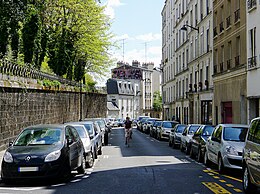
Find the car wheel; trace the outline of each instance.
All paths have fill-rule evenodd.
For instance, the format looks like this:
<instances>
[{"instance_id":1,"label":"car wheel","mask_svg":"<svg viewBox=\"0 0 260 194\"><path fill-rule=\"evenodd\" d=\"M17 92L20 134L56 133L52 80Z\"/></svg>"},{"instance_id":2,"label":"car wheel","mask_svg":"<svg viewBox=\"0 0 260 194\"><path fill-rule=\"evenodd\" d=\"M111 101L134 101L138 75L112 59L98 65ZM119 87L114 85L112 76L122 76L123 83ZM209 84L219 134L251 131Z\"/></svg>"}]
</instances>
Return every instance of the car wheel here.
<instances>
[{"instance_id":1,"label":"car wheel","mask_svg":"<svg viewBox=\"0 0 260 194\"><path fill-rule=\"evenodd\" d=\"M186 144L186 148L185 151L186 155L189 155L190 153L190 148L189 144Z\"/></svg>"},{"instance_id":2,"label":"car wheel","mask_svg":"<svg viewBox=\"0 0 260 194\"><path fill-rule=\"evenodd\" d=\"M218 171L222 173L223 171L224 173L224 167L222 159L222 158L219 154L218 161Z\"/></svg>"},{"instance_id":3,"label":"car wheel","mask_svg":"<svg viewBox=\"0 0 260 194\"><path fill-rule=\"evenodd\" d=\"M174 138L173 140L172 146L175 150L176 147L176 144Z\"/></svg>"},{"instance_id":4,"label":"car wheel","mask_svg":"<svg viewBox=\"0 0 260 194\"><path fill-rule=\"evenodd\" d=\"M94 155L91 151L89 161L87 161L86 166L88 168L89 168L93 167L94 163Z\"/></svg>"},{"instance_id":5,"label":"car wheel","mask_svg":"<svg viewBox=\"0 0 260 194\"><path fill-rule=\"evenodd\" d=\"M180 144L180 151L183 152L184 152L184 150L182 142Z\"/></svg>"},{"instance_id":6,"label":"car wheel","mask_svg":"<svg viewBox=\"0 0 260 194\"><path fill-rule=\"evenodd\" d=\"M190 158L194 159L195 157L193 149L191 147L190 152Z\"/></svg>"},{"instance_id":7,"label":"car wheel","mask_svg":"<svg viewBox=\"0 0 260 194\"><path fill-rule=\"evenodd\" d=\"M208 157L207 151L206 149L204 156L204 164L207 166L209 166L209 162L210 164Z\"/></svg>"},{"instance_id":8,"label":"car wheel","mask_svg":"<svg viewBox=\"0 0 260 194\"><path fill-rule=\"evenodd\" d=\"M95 159L97 159L97 150L98 149L94 148L94 154L93 152L94 158Z\"/></svg>"},{"instance_id":9,"label":"car wheel","mask_svg":"<svg viewBox=\"0 0 260 194\"><path fill-rule=\"evenodd\" d=\"M61 178L63 182L64 181L67 182L71 177L72 176L70 164L69 160L68 158L65 166L63 169Z\"/></svg>"},{"instance_id":10,"label":"car wheel","mask_svg":"<svg viewBox=\"0 0 260 194\"><path fill-rule=\"evenodd\" d=\"M199 147L198 152L197 161L200 162L202 161L202 153L200 148Z\"/></svg>"},{"instance_id":11,"label":"car wheel","mask_svg":"<svg viewBox=\"0 0 260 194\"><path fill-rule=\"evenodd\" d=\"M169 145L168 143L169 147L172 147L172 143L170 139L169 141Z\"/></svg>"},{"instance_id":12,"label":"car wheel","mask_svg":"<svg viewBox=\"0 0 260 194\"><path fill-rule=\"evenodd\" d=\"M77 168L77 172L80 174L85 174L86 163L86 159L84 155L82 157L81 165Z\"/></svg>"},{"instance_id":13,"label":"car wheel","mask_svg":"<svg viewBox=\"0 0 260 194\"><path fill-rule=\"evenodd\" d=\"M251 183L253 182L251 182L249 174L248 169L246 166L243 170L243 189L245 193L255 193L256 189L256 186Z\"/></svg>"},{"instance_id":14,"label":"car wheel","mask_svg":"<svg viewBox=\"0 0 260 194\"><path fill-rule=\"evenodd\" d=\"M98 155L102 155L102 147L100 147L100 149L98 151Z\"/></svg>"}]
</instances>

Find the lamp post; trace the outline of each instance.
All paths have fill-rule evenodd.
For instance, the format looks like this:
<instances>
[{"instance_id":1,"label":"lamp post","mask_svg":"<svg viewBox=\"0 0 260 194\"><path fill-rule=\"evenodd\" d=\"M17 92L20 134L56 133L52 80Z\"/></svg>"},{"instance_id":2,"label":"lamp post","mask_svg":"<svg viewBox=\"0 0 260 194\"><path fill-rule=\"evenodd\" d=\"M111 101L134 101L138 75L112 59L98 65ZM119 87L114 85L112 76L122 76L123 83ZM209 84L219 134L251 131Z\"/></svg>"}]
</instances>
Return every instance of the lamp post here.
<instances>
[{"instance_id":1,"label":"lamp post","mask_svg":"<svg viewBox=\"0 0 260 194\"><path fill-rule=\"evenodd\" d=\"M187 31L187 27L188 27L199 32L199 28L194 27L187 24L185 24L181 27L180 31L181 30Z\"/></svg>"},{"instance_id":2,"label":"lamp post","mask_svg":"<svg viewBox=\"0 0 260 194\"><path fill-rule=\"evenodd\" d=\"M135 117L135 109L134 111L135 107L135 101L134 103L135 99L135 96L139 95L137 94L141 92L140 91L136 91L136 94L133 95L133 120Z\"/></svg>"}]
</instances>

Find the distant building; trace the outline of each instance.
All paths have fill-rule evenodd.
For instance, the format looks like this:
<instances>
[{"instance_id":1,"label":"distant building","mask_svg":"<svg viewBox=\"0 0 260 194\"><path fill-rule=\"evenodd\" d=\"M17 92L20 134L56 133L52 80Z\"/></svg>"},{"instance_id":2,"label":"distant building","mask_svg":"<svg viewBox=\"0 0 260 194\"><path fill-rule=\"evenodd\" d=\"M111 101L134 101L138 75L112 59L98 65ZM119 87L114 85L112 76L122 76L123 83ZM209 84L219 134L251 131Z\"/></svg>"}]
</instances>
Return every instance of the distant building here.
<instances>
[{"instance_id":1,"label":"distant building","mask_svg":"<svg viewBox=\"0 0 260 194\"><path fill-rule=\"evenodd\" d=\"M124 118L128 116L132 118L136 118L140 115L152 115L153 109L152 110L153 98L153 93L156 91L160 91L160 73L156 71L153 71L154 67L154 63L145 63L141 65L138 61L133 61L131 65L121 62L117 62L117 67L111 70L112 78L107 81L107 95L108 93L107 101L112 102L120 109L116 118ZM108 111L108 117L112 117L111 111Z\"/></svg>"},{"instance_id":2,"label":"distant building","mask_svg":"<svg viewBox=\"0 0 260 194\"><path fill-rule=\"evenodd\" d=\"M251 120L252 119L260 116L260 84L259 86L260 80L260 44L259 46L260 38L260 33L259 35L260 27L260 23L258 20L260 17L260 2L252 0L249 0L247 4L247 60L247 92L248 120L248 124Z\"/></svg>"}]
</instances>

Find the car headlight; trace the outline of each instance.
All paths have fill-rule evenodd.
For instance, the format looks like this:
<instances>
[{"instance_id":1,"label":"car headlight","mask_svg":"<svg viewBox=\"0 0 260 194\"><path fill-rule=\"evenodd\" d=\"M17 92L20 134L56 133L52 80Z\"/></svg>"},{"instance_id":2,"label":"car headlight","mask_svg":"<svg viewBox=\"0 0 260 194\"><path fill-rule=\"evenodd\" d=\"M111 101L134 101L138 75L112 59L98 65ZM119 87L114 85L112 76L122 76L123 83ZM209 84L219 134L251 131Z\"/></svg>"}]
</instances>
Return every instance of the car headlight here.
<instances>
[{"instance_id":1,"label":"car headlight","mask_svg":"<svg viewBox=\"0 0 260 194\"><path fill-rule=\"evenodd\" d=\"M238 155L238 151L232 146L226 146L226 152L231 155Z\"/></svg>"},{"instance_id":2,"label":"car headlight","mask_svg":"<svg viewBox=\"0 0 260 194\"><path fill-rule=\"evenodd\" d=\"M61 151L60 150L52 152L46 156L44 161L47 162L55 161L56 160L60 157L61 153Z\"/></svg>"},{"instance_id":3,"label":"car headlight","mask_svg":"<svg viewBox=\"0 0 260 194\"><path fill-rule=\"evenodd\" d=\"M3 160L8 163L12 163L13 162L13 158L11 154L7 151L6 151L3 157Z\"/></svg>"}]
</instances>

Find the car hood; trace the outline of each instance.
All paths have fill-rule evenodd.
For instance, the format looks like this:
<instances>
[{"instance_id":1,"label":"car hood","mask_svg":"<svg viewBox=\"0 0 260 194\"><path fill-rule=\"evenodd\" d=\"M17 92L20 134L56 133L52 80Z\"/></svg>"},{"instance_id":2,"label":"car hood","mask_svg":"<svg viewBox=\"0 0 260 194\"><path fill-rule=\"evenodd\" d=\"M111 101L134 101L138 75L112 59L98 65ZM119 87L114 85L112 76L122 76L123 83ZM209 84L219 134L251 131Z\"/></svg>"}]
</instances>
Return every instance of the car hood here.
<instances>
[{"instance_id":1,"label":"car hood","mask_svg":"<svg viewBox=\"0 0 260 194\"><path fill-rule=\"evenodd\" d=\"M60 144L58 145L43 145L25 146L12 146L7 149L8 152L12 154L12 156L16 156L31 155L45 156L50 153L54 151L62 149L62 146L64 146Z\"/></svg>"},{"instance_id":2,"label":"car hood","mask_svg":"<svg viewBox=\"0 0 260 194\"><path fill-rule=\"evenodd\" d=\"M235 148L238 152L242 152L245 145L245 142L240 142L230 141L226 141L225 145L228 146L229 145Z\"/></svg>"}]
</instances>

